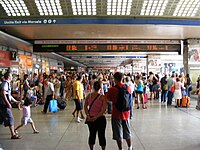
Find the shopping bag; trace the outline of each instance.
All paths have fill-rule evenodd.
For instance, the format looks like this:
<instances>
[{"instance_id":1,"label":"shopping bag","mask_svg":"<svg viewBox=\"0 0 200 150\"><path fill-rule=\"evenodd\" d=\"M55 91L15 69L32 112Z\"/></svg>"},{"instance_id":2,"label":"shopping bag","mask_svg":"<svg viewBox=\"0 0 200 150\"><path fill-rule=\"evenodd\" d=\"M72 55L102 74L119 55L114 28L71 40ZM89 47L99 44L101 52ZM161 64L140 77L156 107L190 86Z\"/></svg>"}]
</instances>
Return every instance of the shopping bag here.
<instances>
[{"instance_id":1,"label":"shopping bag","mask_svg":"<svg viewBox=\"0 0 200 150\"><path fill-rule=\"evenodd\" d=\"M144 95L144 103L147 103L148 101L148 96L146 92Z\"/></svg>"},{"instance_id":2,"label":"shopping bag","mask_svg":"<svg viewBox=\"0 0 200 150\"><path fill-rule=\"evenodd\" d=\"M54 112L52 113L58 112L58 107L57 100L50 100L49 107L49 112Z\"/></svg>"}]
</instances>

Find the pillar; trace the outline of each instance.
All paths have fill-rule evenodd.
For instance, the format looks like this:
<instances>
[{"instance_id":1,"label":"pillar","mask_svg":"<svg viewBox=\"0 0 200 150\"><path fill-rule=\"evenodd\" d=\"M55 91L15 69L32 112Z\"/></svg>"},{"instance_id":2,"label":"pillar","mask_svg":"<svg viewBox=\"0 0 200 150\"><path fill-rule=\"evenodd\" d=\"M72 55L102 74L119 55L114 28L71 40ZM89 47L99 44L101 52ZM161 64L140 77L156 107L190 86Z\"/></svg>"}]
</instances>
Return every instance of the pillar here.
<instances>
[{"instance_id":1,"label":"pillar","mask_svg":"<svg viewBox=\"0 0 200 150\"><path fill-rule=\"evenodd\" d=\"M183 59L184 71L184 75L188 74L189 72L188 59L188 40L184 40L183 45Z\"/></svg>"}]
</instances>

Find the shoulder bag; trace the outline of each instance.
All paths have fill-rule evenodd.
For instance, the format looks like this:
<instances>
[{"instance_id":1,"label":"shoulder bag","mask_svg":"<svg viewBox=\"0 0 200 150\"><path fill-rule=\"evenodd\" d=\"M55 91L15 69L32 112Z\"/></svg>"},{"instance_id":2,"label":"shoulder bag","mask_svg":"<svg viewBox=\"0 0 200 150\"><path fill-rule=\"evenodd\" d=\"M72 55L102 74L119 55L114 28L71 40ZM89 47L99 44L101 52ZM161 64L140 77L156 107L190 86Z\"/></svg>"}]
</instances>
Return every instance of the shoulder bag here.
<instances>
[{"instance_id":1,"label":"shoulder bag","mask_svg":"<svg viewBox=\"0 0 200 150\"><path fill-rule=\"evenodd\" d=\"M99 96L101 94L98 94L94 99L90 105L89 106L88 114L90 111L92 106L96 100ZM89 121L88 122L87 117L85 123L86 125Z\"/></svg>"}]
</instances>

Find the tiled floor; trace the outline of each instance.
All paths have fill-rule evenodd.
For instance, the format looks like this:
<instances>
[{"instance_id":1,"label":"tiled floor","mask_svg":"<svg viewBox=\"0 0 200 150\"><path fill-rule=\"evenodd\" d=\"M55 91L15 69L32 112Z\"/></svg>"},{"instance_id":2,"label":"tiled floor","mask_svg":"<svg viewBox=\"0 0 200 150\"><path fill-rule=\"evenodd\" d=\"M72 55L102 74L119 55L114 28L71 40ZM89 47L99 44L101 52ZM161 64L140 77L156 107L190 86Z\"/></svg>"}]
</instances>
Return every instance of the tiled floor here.
<instances>
[{"instance_id":1,"label":"tiled floor","mask_svg":"<svg viewBox=\"0 0 200 150\"><path fill-rule=\"evenodd\" d=\"M134 109L134 116L131 122L132 138L134 150L200 150L200 111L195 109L196 102L193 96L192 104L189 109L184 108L180 108L168 107L155 100L148 102L148 110L138 109L140 110ZM69 101L66 109L57 113L49 113L45 115L41 113L42 107L44 106L37 106L36 108L32 108L32 117L35 123L37 128L40 132L39 134L32 134L33 132L29 124L18 132L24 137L18 140L11 140L10 138L9 129L4 127L0 124L0 149L9 150L88 150L89 148L87 143L88 135L88 131L87 126L83 123L76 123L71 114L74 107L73 101ZM107 114L107 127L106 131L107 145L107 150L117 150L116 142L112 140L112 136L111 123L110 121L111 117ZM15 125L19 125L22 112L17 110L18 109L13 109L13 113L15 118ZM96 143L95 150L99 150L100 148L97 140ZM124 149L126 150L128 148L124 142Z\"/></svg>"}]
</instances>

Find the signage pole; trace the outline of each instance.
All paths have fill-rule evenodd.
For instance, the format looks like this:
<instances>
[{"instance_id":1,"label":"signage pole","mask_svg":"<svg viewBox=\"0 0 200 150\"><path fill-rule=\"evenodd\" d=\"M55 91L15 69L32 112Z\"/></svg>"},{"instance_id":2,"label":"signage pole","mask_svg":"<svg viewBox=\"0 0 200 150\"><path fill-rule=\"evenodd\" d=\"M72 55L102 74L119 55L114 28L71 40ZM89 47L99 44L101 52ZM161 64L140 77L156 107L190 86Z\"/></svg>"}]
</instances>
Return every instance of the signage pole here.
<instances>
[{"instance_id":1,"label":"signage pole","mask_svg":"<svg viewBox=\"0 0 200 150\"><path fill-rule=\"evenodd\" d=\"M184 71L184 75L187 75L189 73L188 62L188 42L189 41L185 40L184 40L183 44L184 42L183 51L183 59Z\"/></svg>"},{"instance_id":2,"label":"signage pole","mask_svg":"<svg viewBox=\"0 0 200 150\"><path fill-rule=\"evenodd\" d=\"M148 70L148 54L146 57L146 73L148 77L149 68Z\"/></svg>"}]
</instances>

